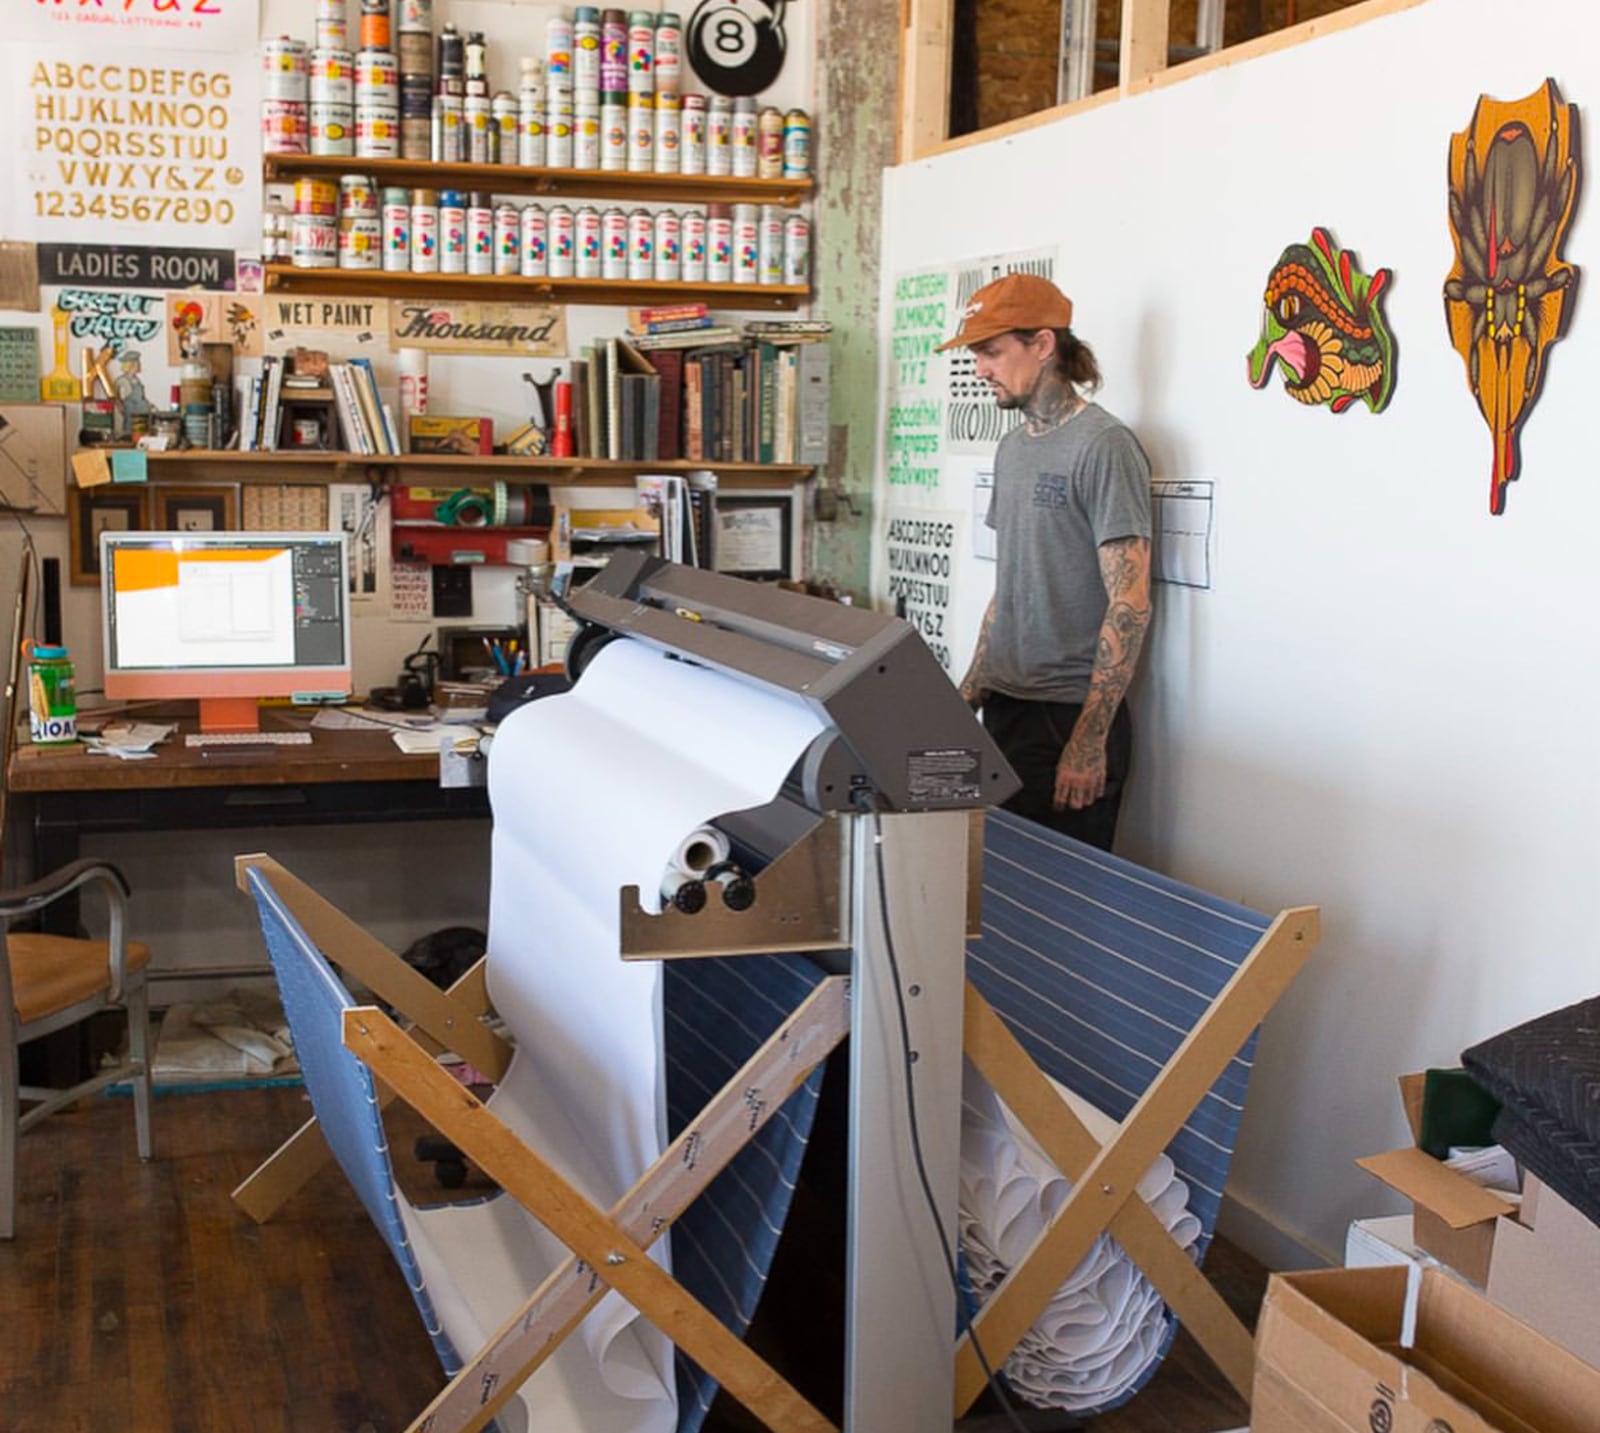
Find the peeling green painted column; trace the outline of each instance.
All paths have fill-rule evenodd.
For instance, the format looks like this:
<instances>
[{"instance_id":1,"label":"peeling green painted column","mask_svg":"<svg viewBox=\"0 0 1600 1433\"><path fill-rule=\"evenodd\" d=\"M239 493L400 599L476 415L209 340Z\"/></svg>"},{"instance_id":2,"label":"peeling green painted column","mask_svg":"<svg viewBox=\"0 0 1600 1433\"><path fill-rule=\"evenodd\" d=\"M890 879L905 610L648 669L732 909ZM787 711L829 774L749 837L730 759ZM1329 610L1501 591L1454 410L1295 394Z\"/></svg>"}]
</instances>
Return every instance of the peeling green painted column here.
<instances>
[{"instance_id":1,"label":"peeling green painted column","mask_svg":"<svg viewBox=\"0 0 1600 1433\"><path fill-rule=\"evenodd\" d=\"M818 190L815 238L817 307L832 324L830 457L826 473L819 476L809 559L809 575L865 602L868 588L879 369L877 329L881 240L881 170L894 163L898 105L900 12L893 0L827 0L819 53Z\"/></svg>"}]
</instances>

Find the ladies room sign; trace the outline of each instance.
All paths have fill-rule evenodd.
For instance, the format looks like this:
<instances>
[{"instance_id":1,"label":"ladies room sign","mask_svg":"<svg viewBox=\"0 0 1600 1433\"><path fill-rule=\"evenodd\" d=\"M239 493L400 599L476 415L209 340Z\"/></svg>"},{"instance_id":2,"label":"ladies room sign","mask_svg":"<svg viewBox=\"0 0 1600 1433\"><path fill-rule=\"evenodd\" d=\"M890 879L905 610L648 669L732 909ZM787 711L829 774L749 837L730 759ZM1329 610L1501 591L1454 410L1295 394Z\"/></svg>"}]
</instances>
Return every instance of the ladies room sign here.
<instances>
[{"instance_id":1,"label":"ladies room sign","mask_svg":"<svg viewBox=\"0 0 1600 1433\"><path fill-rule=\"evenodd\" d=\"M37 241L134 244L255 251L259 240L260 175L258 0L1 0L0 74L8 76L11 111L8 182L0 182L0 233Z\"/></svg>"}]
</instances>

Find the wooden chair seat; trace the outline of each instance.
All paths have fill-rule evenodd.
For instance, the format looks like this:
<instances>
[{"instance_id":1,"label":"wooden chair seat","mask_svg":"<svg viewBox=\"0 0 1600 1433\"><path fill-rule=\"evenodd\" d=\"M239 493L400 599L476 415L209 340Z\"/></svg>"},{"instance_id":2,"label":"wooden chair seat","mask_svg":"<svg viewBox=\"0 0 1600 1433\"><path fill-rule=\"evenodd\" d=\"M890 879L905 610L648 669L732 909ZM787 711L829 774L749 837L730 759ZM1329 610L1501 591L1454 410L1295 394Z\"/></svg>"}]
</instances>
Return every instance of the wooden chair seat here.
<instances>
[{"instance_id":1,"label":"wooden chair seat","mask_svg":"<svg viewBox=\"0 0 1600 1433\"><path fill-rule=\"evenodd\" d=\"M110 955L108 942L16 931L7 935L6 946L10 957L14 1004L18 1019L23 1026L70 1007L108 989ZM150 949L145 943L129 940L126 946L126 968L129 973L143 970L150 961Z\"/></svg>"}]
</instances>

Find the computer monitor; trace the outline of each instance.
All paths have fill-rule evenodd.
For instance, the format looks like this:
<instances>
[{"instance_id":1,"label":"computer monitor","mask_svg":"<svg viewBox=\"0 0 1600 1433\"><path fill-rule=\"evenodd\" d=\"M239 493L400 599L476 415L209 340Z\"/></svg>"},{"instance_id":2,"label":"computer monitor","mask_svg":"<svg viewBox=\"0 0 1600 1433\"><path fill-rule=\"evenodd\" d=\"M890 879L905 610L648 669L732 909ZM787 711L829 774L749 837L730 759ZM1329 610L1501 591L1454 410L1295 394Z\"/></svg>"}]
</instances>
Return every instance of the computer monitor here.
<instances>
[{"instance_id":1,"label":"computer monitor","mask_svg":"<svg viewBox=\"0 0 1600 1433\"><path fill-rule=\"evenodd\" d=\"M257 701L263 697L341 698L351 691L351 643L347 593L347 547L344 533L105 532L99 541L107 698L198 698L202 731L257 731Z\"/></svg>"}]
</instances>

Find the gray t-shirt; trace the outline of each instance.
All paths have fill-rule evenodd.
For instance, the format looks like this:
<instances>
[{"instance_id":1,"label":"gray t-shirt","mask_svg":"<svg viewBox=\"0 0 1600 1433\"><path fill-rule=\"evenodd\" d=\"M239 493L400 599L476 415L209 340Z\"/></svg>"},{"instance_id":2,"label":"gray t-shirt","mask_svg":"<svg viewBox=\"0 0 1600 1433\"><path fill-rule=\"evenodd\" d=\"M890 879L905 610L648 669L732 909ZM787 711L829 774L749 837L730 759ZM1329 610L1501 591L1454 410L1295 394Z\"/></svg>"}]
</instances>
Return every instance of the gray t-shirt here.
<instances>
[{"instance_id":1,"label":"gray t-shirt","mask_svg":"<svg viewBox=\"0 0 1600 1433\"><path fill-rule=\"evenodd\" d=\"M1004 435L996 453L994 489L987 520L997 531L998 565L994 615L983 673L983 686L1017 698L1080 703L1086 698L1107 601L1097 548L1110 540L1151 536L1150 465L1132 430L1092 402L1062 426L1036 437L1021 426Z\"/></svg>"}]
</instances>

